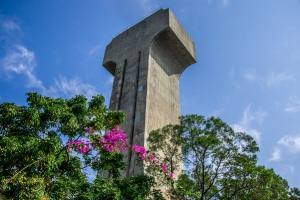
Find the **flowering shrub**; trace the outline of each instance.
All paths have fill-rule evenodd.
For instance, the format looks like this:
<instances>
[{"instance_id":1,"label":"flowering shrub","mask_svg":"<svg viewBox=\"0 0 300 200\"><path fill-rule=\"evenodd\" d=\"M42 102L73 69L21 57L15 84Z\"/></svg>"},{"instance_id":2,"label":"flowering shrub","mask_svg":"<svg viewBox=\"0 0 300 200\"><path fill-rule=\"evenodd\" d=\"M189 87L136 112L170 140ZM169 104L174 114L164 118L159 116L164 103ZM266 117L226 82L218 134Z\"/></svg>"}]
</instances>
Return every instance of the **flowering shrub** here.
<instances>
[{"instance_id":1,"label":"flowering shrub","mask_svg":"<svg viewBox=\"0 0 300 200\"><path fill-rule=\"evenodd\" d=\"M99 140L98 140L100 144L103 144L103 146L106 150L111 151L115 151L115 150L119 152L124 150L126 149L127 137L127 136L120 127L114 127L110 132L106 132L105 136L104 134L104 140L103 138L99 138Z\"/></svg>"},{"instance_id":2,"label":"flowering shrub","mask_svg":"<svg viewBox=\"0 0 300 200\"><path fill-rule=\"evenodd\" d=\"M166 175L168 179L175 180L174 174L171 173L167 168L165 164L161 163L157 160L153 154L148 154L145 148L141 146L135 144L132 146L126 143L128 142L127 136L120 127L117 126L111 130L106 132L102 137L97 138L93 138L92 146L94 149L98 149L103 148L110 152L114 151L119 152L126 150L126 148L130 148L137 153L138 157L143 161L148 164L153 165L156 167ZM79 152L80 153L87 153L91 149L90 146L91 143L90 140L77 140L68 142L68 148ZM93 127L87 128L87 132L90 136L97 131Z\"/></svg>"},{"instance_id":3,"label":"flowering shrub","mask_svg":"<svg viewBox=\"0 0 300 200\"><path fill-rule=\"evenodd\" d=\"M68 143L68 148L72 149L76 149L79 153L85 153L89 151L90 147L90 142L88 139L86 142L83 140L79 140L75 141L72 141Z\"/></svg>"}]
</instances>

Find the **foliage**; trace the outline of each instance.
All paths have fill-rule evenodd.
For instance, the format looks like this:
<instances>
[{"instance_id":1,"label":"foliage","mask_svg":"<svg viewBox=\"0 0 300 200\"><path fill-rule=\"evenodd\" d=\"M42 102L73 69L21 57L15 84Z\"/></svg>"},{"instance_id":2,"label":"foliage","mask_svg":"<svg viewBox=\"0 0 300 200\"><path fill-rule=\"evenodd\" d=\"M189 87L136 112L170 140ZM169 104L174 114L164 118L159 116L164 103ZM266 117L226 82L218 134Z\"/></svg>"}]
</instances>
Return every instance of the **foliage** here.
<instances>
[{"instance_id":1,"label":"foliage","mask_svg":"<svg viewBox=\"0 0 300 200\"><path fill-rule=\"evenodd\" d=\"M289 187L287 181L285 180L275 173L273 169L266 169L263 165L254 167L252 172L247 178L243 180L245 186L246 186L243 190L239 190L235 195L231 197L231 199L244 200L260 199L264 200L271 199L279 199L283 200L288 199L288 193ZM232 188L227 188L227 190L223 193L232 193L233 191L229 192L228 189L232 191ZM236 184L240 184L241 180L236 182Z\"/></svg>"},{"instance_id":2,"label":"foliage","mask_svg":"<svg viewBox=\"0 0 300 200\"><path fill-rule=\"evenodd\" d=\"M173 160L179 160L182 154L186 170L184 174L180 175L174 187L169 187L169 191L168 195L173 199L277 199L288 199L289 196L288 191L289 187L287 182L278 175L271 169L267 169L262 166L257 166L257 158L256 154L259 149L254 139L245 133L236 132L219 118L210 117L206 120L203 116L195 115L187 115L180 118L181 125L168 125L161 129L151 132L148 139L149 145L149 149L160 156L164 160L168 167L178 171L178 165L172 165Z\"/></svg>"},{"instance_id":3,"label":"foliage","mask_svg":"<svg viewBox=\"0 0 300 200\"><path fill-rule=\"evenodd\" d=\"M183 168L182 163L182 158L183 160L181 149L181 145L183 141L182 133L183 131L182 126L178 125L168 125L160 129L151 131L147 139L148 143L148 150L154 154L156 158L162 162L166 168L168 168L173 175L174 173L178 174L182 173ZM149 165L146 169L147 173L156 178L159 186L168 185L170 188L173 185L164 177L161 170L157 170L157 167L154 165Z\"/></svg>"},{"instance_id":4,"label":"foliage","mask_svg":"<svg viewBox=\"0 0 300 200\"><path fill-rule=\"evenodd\" d=\"M172 173L174 173L176 169L181 168L180 164L182 159L181 146L181 145L183 141L182 133L183 131L182 126L178 125L168 125L160 129L152 131L151 131L147 140L149 142L148 149L151 152L160 152L155 155L157 159L158 159L167 165ZM163 147L165 148L160 148Z\"/></svg>"},{"instance_id":5,"label":"foliage","mask_svg":"<svg viewBox=\"0 0 300 200\"><path fill-rule=\"evenodd\" d=\"M0 194L8 199L123 199L144 199L151 194L151 189L155 184L154 180L146 175L142 175L126 179L121 179L119 170L126 167L121 154L116 151L111 152L104 148L101 148L95 152L86 148L84 141L79 142L78 145L85 149L82 156L70 151L67 143L73 141L78 141L86 136L86 132L92 127L94 132L101 135L103 131L112 129L124 121L124 113L117 111L111 111L106 108L104 104L104 98L100 95L95 96L88 102L86 98L82 95L78 95L73 98L64 100L60 98L56 98L44 97L36 93L28 93L27 97L28 106L19 106L13 103L4 103L0 105ZM96 171L106 170L113 175L108 180L99 174L93 183L88 182L86 175L82 170L89 167Z\"/></svg>"},{"instance_id":6,"label":"foliage","mask_svg":"<svg viewBox=\"0 0 300 200\"><path fill-rule=\"evenodd\" d=\"M213 117L206 119L202 116L194 115L181 116L181 125L169 125L161 129L150 132L148 140L150 153L143 147L126 144L126 134L116 126L124 121L124 113L117 111L110 111L104 105L104 98L100 95L95 96L89 101L82 95L78 95L73 98L64 100L59 98L44 97L36 93L27 93L28 106L19 106L13 103L4 103L0 105L0 196L9 199L59 199L92 200L101 199L122 200L133 199L138 200L147 199L164 200L161 191L156 188L156 179L169 187L168 194L171 199L288 199L295 200L300 198L300 191L296 188L289 189L288 183L272 170L256 164L256 153L259 149L253 138L247 134L235 132L225 123L218 118ZM156 178L146 175L136 175L129 178L120 178L120 170L126 168L121 151L128 147L137 153L139 158L149 165L148 172ZM93 182L88 182L87 177L83 170L88 167L95 171L106 171L108 175L107 179L99 173ZM174 182L173 172L178 173L181 168L180 162L183 158L187 170ZM71 148L82 155L70 151Z\"/></svg>"},{"instance_id":7,"label":"foliage","mask_svg":"<svg viewBox=\"0 0 300 200\"><path fill-rule=\"evenodd\" d=\"M297 188L291 188L290 190L289 197L290 195L289 199L292 200L300 200L300 190Z\"/></svg>"}]
</instances>

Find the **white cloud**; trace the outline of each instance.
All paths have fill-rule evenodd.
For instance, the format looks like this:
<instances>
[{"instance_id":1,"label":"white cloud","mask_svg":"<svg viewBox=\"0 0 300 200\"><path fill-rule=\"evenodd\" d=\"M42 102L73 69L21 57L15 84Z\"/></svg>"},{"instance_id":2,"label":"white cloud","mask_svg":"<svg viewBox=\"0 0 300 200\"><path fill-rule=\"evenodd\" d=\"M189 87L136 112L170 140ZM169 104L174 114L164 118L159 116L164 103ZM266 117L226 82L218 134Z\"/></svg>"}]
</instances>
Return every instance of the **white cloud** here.
<instances>
[{"instance_id":1,"label":"white cloud","mask_svg":"<svg viewBox=\"0 0 300 200\"><path fill-rule=\"evenodd\" d=\"M284 72L282 73L275 73L271 72L269 75L265 76L259 75L256 71L255 69L249 68L250 69L246 69L242 74L242 75L244 78L246 80L250 82L254 82L254 81L262 86L266 85L266 86L270 87L276 85L278 85L283 82L289 81L293 81L295 80L293 74L288 74Z\"/></svg>"},{"instance_id":2,"label":"white cloud","mask_svg":"<svg viewBox=\"0 0 300 200\"><path fill-rule=\"evenodd\" d=\"M92 86L88 84L82 83L80 79L77 77L70 80L68 80L64 77L59 77L59 80L55 79L55 86L51 87L54 91L61 92L68 97L71 97L77 94L83 94L89 99L93 96L97 94L96 89Z\"/></svg>"},{"instance_id":3,"label":"white cloud","mask_svg":"<svg viewBox=\"0 0 300 200\"><path fill-rule=\"evenodd\" d=\"M283 137L277 142L277 143L284 146L285 147L291 152L293 153L298 152L300 151L300 135L296 136L291 136L287 135Z\"/></svg>"},{"instance_id":4,"label":"white cloud","mask_svg":"<svg viewBox=\"0 0 300 200\"><path fill-rule=\"evenodd\" d=\"M264 111L260 109L259 109L253 114L255 115L255 119L259 124L260 125L261 125L267 115L268 114Z\"/></svg>"},{"instance_id":5,"label":"white cloud","mask_svg":"<svg viewBox=\"0 0 300 200\"><path fill-rule=\"evenodd\" d=\"M250 127L245 126L242 124L235 124L233 125L232 126L233 130L236 132L244 132L249 135L250 135L258 142L260 141L261 133L254 129L248 128Z\"/></svg>"},{"instance_id":6,"label":"white cloud","mask_svg":"<svg viewBox=\"0 0 300 200\"><path fill-rule=\"evenodd\" d=\"M281 82L286 81L293 81L294 79L293 75L291 74L282 73L276 74L272 73L268 76L267 81L267 85L270 86L278 84Z\"/></svg>"},{"instance_id":7,"label":"white cloud","mask_svg":"<svg viewBox=\"0 0 300 200\"><path fill-rule=\"evenodd\" d=\"M3 30L6 32L17 30L20 30L20 27L15 23L9 19L5 19L7 20L0 20L0 24Z\"/></svg>"},{"instance_id":8,"label":"white cloud","mask_svg":"<svg viewBox=\"0 0 300 200\"><path fill-rule=\"evenodd\" d=\"M272 158L269 159L269 161L279 161L281 158L281 150L279 148L275 148L272 154Z\"/></svg>"},{"instance_id":9,"label":"white cloud","mask_svg":"<svg viewBox=\"0 0 300 200\"><path fill-rule=\"evenodd\" d=\"M253 115L251 112L251 104L252 106L251 102L244 111L243 119L242 120L242 124L249 126L250 124L253 120L259 123L260 124L262 123L267 115L268 114L264 111L260 109L256 110Z\"/></svg>"},{"instance_id":10,"label":"white cloud","mask_svg":"<svg viewBox=\"0 0 300 200\"><path fill-rule=\"evenodd\" d=\"M9 78L15 75L15 74L22 75L26 78L26 87L30 88L34 88L38 90L41 94L51 96L59 96L61 93L66 96L69 97L73 96L77 94L84 94L88 98L90 98L97 93L96 92L95 88L89 84L83 83L81 81L78 77L68 80L64 77L59 77L59 79L54 79L55 84L47 89L43 84L42 80L40 80L34 75L34 71L36 64L35 53L29 50L25 47L21 45L16 45L12 48L7 50L6 56L0 60L0 70L4 72ZM7 19L4 20L5 16L0 16L0 27L6 32L14 30L21 30L20 27L11 20ZM98 45L88 53L92 54L96 53L102 46Z\"/></svg>"},{"instance_id":11,"label":"white cloud","mask_svg":"<svg viewBox=\"0 0 300 200\"><path fill-rule=\"evenodd\" d=\"M43 95L58 96L58 93L62 93L68 97L73 96L77 94L83 94L89 98L90 98L97 93L94 87L88 84L82 83L79 78L75 78L68 80L64 77L60 77L59 80L55 79L55 84L48 89L44 86L42 81L37 78L34 74L33 71L36 65L35 56L34 52L30 51L23 46L17 45L14 49L10 50L8 54L1 60L1 66L2 70L10 76L12 72L14 73L25 76L27 81L26 86L29 88L35 88L39 90Z\"/></svg>"},{"instance_id":12,"label":"white cloud","mask_svg":"<svg viewBox=\"0 0 300 200\"><path fill-rule=\"evenodd\" d=\"M277 142L278 145L277 146L274 150L272 156L273 157L268 160L271 161L277 161L281 159L281 152L288 153L286 152L292 153L296 153L300 152L300 135L293 136L289 135L285 135L284 137L280 138ZM293 166L288 167L292 170L288 170L292 172L293 172Z\"/></svg>"},{"instance_id":13,"label":"white cloud","mask_svg":"<svg viewBox=\"0 0 300 200\"><path fill-rule=\"evenodd\" d=\"M257 79L258 77L258 76L255 69L247 69L243 74L244 78L248 81L253 81Z\"/></svg>"},{"instance_id":14,"label":"white cloud","mask_svg":"<svg viewBox=\"0 0 300 200\"><path fill-rule=\"evenodd\" d=\"M23 73L27 71L31 72L32 70L35 66L35 56L33 52L29 51L24 47L19 45L17 45L14 50L13 50L3 59L3 63L2 65L6 71L12 71L19 74Z\"/></svg>"},{"instance_id":15,"label":"white cloud","mask_svg":"<svg viewBox=\"0 0 300 200\"><path fill-rule=\"evenodd\" d=\"M300 110L300 106L292 106L290 105L286 107L284 111L289 112L294 112L292 113L297 112Z\"/></svg>"},{"instance_id":16,"label":"white cloud","mask_svg":"<svg viewBox=\"0 0 300 200\"><path fill-rule=\"evenodd\" d=\"M88 54L91 55L95 54L95 52L96 54L98 50L99 51L102 47L102 45L98 44L98 45L92 48L91 49Z\"/></svg>"},{"instance_id":17,"label":"white cloud","mask_svg":"<svg viewBox=\"0 0 300 200\"><path fill-rule=\"evenodd\" d=\"M300 101L298 97L294 96L293 96L288 99L292 102L288 104L290 105L286 106L286 108L284 110L284 111L294 113L300 111Z\"/></svg>"},{"instance_id":18,"label":"white cloud","mask_svg":"<svg viewBox=\"0 0 300 200\"><path fill-rule=\"evenodd\" d=\"M11 50L9 52L1 61L1 68L2 66L4 72L8 73L9 76L11 72L12 72L26 76L28 80L28 87L42 88L43 87L41 83L41 81L37 80L35 76L33 74L33 70L35 67L36 63L35 58L35 54L27 49L24 46L18 45Z\"/></svg>"},{"instance_id":19,"label":"white cloud","mask_svg":"<svg viewBox=\"0 0 300 200\"><path fill-rule=\"evenodd\" d=\"M260 109L253 114L252 115L250 111L251 105L250 103L247 108L244 111L243 118L237 123L232 125L232 128L237 132L244 132L250 135L258 142L260 142L261 134L260 132L250 127L252 121L256 121L257 123L261 125L261 124L266 116L267 116L267 113L261 110Z\"/></svg>"}]
</instances>

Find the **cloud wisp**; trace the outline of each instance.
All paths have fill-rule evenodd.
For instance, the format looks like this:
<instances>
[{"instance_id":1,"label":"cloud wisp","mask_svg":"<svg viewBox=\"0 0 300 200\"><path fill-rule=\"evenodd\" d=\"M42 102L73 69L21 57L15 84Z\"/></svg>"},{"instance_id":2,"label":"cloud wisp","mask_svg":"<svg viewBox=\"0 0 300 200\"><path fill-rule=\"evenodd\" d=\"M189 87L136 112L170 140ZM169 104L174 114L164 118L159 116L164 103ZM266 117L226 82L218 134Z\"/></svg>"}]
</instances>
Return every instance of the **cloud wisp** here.
<instances>
[{"instance_id":1,"label":"cloud wisp","mask_svg":"<svg viewBox=\"0 0 300 200\"><path fill-rule=\"evenodd\" d=\"M237 132L245 132L250 135L258 142L260 142L261 137L261 133L255 129L251 128L251 125L252 121L256 121L260 126L267 115L267 113L261 110L256 111L253 115L251 112L251 104L249 104L247 108L244 110L243 117L238 123L232 125L232 128Z\"/></svg>"},{"instance_id":2,"label":"cloud wisp","mask_svg":"<svg viewBox=\"0 0 300 200\"><path fill-rule=\"evenodd\" d=\"M295 153L300 152L300 135L294 136L287 135L283 137L276 143L283 146L290 152Z\"/></svg>"},{"instance_id":3,"label":"cloud wisp","mask_svg":"<svg viewBox=\"0 0 300 200\"><path fill-rule=\"evenodd\" d=\"M36 66L35 55L34 53L28 50L23 46L19 45L16 45L13 49L9 50L9 51L6 56L2 59L1 64L2 67L5 73L9 76L11 76L11 72L13 72L17 74L26 76L28 80L27 86L37 88L44 89L42 85L42 82L36 78L33 74L33 70Z\"/></svg>"},{"instance_id":4,"label":"cloud wisp","mask_svg":"<svg viewBox=\"0 0 300 200\"><path fill-rule=\"evenodd\" d=\"M266 76L265 77L257 73L255 69L249 68L251 69L246 69L242 74L243 77L246 81L251 82L255 82L263 86L271 87L272 86L279 85L283 82L294 81L295 79L293 74L289 74L285 72L279 73L274 73L272 72Z\"/></svg>"},{"instance_id":5,"label":"cloud wisp","mask_svg":"<svg viewBox=\"0 0 300 200\"><path fill-rule=\"evenodd\" d=\"M267 79L267 86L271 86L279 84L282 82L287 81L293 81L294 79L294 78L292 74L281 73L277 74L272 73L270 74L269 75Z\"/></svg>"},{"instance_id":6,"label":"cloud wisp","mask_svg":"<svg viewBox=\"0 0 300 200\"><path fill-rule=\"evenodd\" d=\"M87 98L91 98L93 95L97 94L96 89L92 86L88 84L81 82L80 78L76 77L68 81L65 77L59 77L59 79L54 79L55 84L47 88L43 84L42 80L38 79L34 73L34 70L36 66L36 62L35 53L29 50L25 46L13 44L6 49L6 55L2 58L0 58L0 70L1 74L5 74L9 78L13 78L17 73L17 75L25 77L26 83L26 88L33 88L39 91L42 95L55 96L63 95L67 97L73 96L77 94L84 94ZM12 37L12 31L22 32L21 28L15 23L10 19L0 14L0 28L7 41L8 40L16 41ZM101 45L97 45L88 53L92 54L96 53L101 47Z\"/></svg>"},{"instance_id":7,"label":"cloud wisp","mask_svg":"<svg viewBox=\"0 0 300 200\"><path fill-rule=\"evenodd\" d=\"M88 54L91 56L92 55L97 54L97 53L102 47L102 45L98 44L99 45L95 46L92 48L91 49Z\"/></svg>"},{"instance_id":8,"label":"cloud wisp","mask_svg":"<svg viewBox=\"0 0 300 200\"><path fill-rule=\"evenodd\" d=\"M47 89L43 84L43 82L36 77L33 72L36 65L35 53L29 50L23 46L17 45L7 53L7 54L1 61L1 67L4 72L10 77L15 74L21 75L25 76L26 80L26 88L34 88L40 91L44 95L57 96L61 93L66 96L69 97L73 96L77 94L83 94L89 98L90 98L97 93L94 87L88 84L82 83L80 79L76 77L68 81L65 77L60 77L59 79L55 79L55 85L51 86Z\"/></svg>"},{"instance_id":9,"label":"cloud wisp","mask_svg":"<svg viewBox=\"0 0 300 200\"><path fill-rule=\"evenodd\" d=\"M5 17L1 16L0 17L1 17L0 20L0 25L3 31L8 32L17 30L21 30L19 26L11 20L9 19L4 20L3 18Z\"/></svg>"},{"instance_id":10,"label":"cloud wisp","mask_svg":"<svg viewBox=\"0 0 300 200\"><path fill-rule=\"evenodd\" d=\"M64 77L60 76L58 80L56 78L55 81L55 86L51 86L51 89L52 87L54 91L63 93L65 95L68 97L71 97L78 94L83 94L89 99L93 96L97 94L97 93L94 87L91 85L84 83L81 82L80 78L76 77L70 80L68 80Z\"/></svg>"},{"instance_id":11,"label":"cloud wisp","mask_svg":"<svg viewBox=\"0 0 300 200\"><path fill-rule=\"evenodd\" d=\"M277 145L274 149L272 156L269 160L270 161L277 161L281 160L281 154L285 153L290 154L300 153L300 135L285 135L277 141Z\"/></svg>"},{"instance_id":12,"label":"cloud wisp","mask_svg":"<svg viewBox=\"0 0 300 200\"><path fill-rule=\"evenodd\" d=\"M271 161L279 161L281 158L281 149L277 148L274 148L274 150L272 154L272 157L268 160Z\"/></svg>"},{"instance_id":13,"label":"cloud wisp","mask_svg":"<svg viewBox=\"0 0 300 200\"><path fill-rule=\"evenodd\" d=\"M300 111L300 100L297 96L293 96L289 98L291 102L291 103L288 104L284 110L286 112L292 113L296 113L296 112Z\"/></svg>"}]
</instances>

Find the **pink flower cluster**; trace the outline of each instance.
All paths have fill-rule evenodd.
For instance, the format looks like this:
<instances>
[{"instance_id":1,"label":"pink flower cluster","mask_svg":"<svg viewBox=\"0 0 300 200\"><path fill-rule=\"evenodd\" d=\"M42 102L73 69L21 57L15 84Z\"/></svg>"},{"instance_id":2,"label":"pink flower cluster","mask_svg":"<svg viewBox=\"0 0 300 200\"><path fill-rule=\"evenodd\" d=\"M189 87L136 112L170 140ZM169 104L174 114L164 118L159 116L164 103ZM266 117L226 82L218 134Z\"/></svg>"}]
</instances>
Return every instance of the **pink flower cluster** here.
<instances>
[{"instance_id":1,"label":"pink flower cluster","mask_svg":"<svg viewBox=\"0 0 300 200\"><path fill-rule=\"evenodd\" d=\"M146 155L146 149L144 147L140 146L138 146L134 144L133 146L133 150L138 154L138 157L142 158L140 159L144 161L146 157L147 153Z\"/></svg>"},{"instance_id":2,"label":"pink flower cluster","mask_svg":"<svg viewBox=\"0 0 300 200\"><path fill-rule=\"evenodd\" d=\"M105 133L104 138L99 138L98 140L94 140L93 147L95 148L99 146L104 148L109 151L113 151L117 150L118 152L122 151L126 149L127 136L120 127L115 127L110 131ZM81 153L85 153L89 151L90 147L90 141L88 140L86 141L82 140L78 140L76 141L72 141L68 142L68 147L72 149L76 150ZM95 132L95 130L91 127L87 129L87 133L90 134Z\"/></svg>"},{"instance_id":3,"label":"pink flower cluster","mask_svg":"<svg viewBox=\"0 0 300 200\"><path fill-rule=\"evenodd\" d=\"M127 147L132 148L137 154L140 159L146 163L151 164L149 165L154 165L162 170L165 175L169 176L171 180L175 180L174 174L173 174L169 171L168 170L165 164L160 164L153 154L147 154L146 149L143 147L135 144L131 146L127 144L127 136L120 127L115 127L110 131L105 133L104 138L100 137L99 139L94 140L93 145L94 148L100 147L101 148L102 147L111 152L113 151L117 151L118 152L126 150ZM90 141L78 140L76 141L72 141L68 142L68 148L76 150L80 153L85 153L89 151L90 147ZM87 133L90 134L94 133L95 131L93 127L91 127L87 129Z\"/></svg>"},{"instance_id":4,"label":"pink flower cluster","mask_svg":"<svg viewBox=\"0 0 300 200\"><path fill-rule=\"evenodd\" d=\"M72 149L76 149L77 151L81 153L85 153L89 151L90 147L90 141L86 140L88 141L80 140L76 140L78 141L72 141L68 142L68 148Z\"/></svg>"},{"instance_id":5,"label":"pink flower cluster","mask_svg":"<svg viewBox=\"0 0 300 200\"><path fill-rule=\"evenodd\" d=\"M102 143L104 148L109 151L113 151L117 150L118 152L126 150L127 136L120 127L114 127L110 132L106 132L104 136L104 138L100 138L98 139L99 143Z\"/></svg>"},{"instance_id":6,"label":"pink flower cluster","mask_svg":"<svg viewBox=\"0 0 300 200\"><path fill-rule=\"evenodd\" d=\"M167 175L173 180L175 179L174 174L170 172L165 164L161 164L156 160L154 155L152 154L147 154L146 149L144 147L140 146L138 146L134 144L133 146L133 150L137 153L139 158L145 162L151 165L156 165L156 167L161 168L165 175Z\"/></svg>"}]
</instances>

